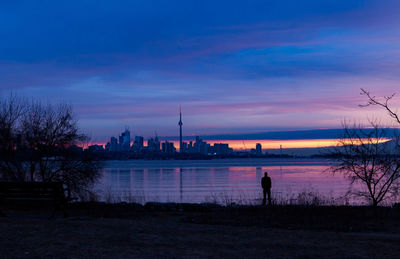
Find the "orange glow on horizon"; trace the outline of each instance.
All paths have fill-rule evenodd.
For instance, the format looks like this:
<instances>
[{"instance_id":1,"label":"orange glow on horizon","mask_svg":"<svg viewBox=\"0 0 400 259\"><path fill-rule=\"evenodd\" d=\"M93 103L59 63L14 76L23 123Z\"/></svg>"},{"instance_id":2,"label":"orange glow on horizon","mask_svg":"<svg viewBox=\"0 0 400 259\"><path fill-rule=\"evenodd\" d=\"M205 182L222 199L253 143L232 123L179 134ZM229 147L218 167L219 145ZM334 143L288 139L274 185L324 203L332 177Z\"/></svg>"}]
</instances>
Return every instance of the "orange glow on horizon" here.
<instances>
[{"instance_id":1,"label":"orange glow on horizon","mask_svg":"<svg viewBox=\"0 0 400 259\"><path fill-rule=\"evenodd\" d=\"M285 149L290 148L313 148L322 147L333 146L337 145L338 141L337 139L321 139L299 140L275 140L261 139L259 140L207 140L206 142L210 144L221 143L226 143L230 145L228 146L236 150L249 150L253 148L256 148L256 144L259 143L262 145L262 149L280 149L280 146ZM175 144L179 144L178 140Z\"/></svg>"},{"instance_id":2,"label":"orange glow on horizon","mask_svg":"<svg viewBox=\"0 0 400 259\"><path fill-rule=\"evenodd\" d=\"M261 144L263 149L279 149L281 144L283 148L310 148L332 146L337 144L337 139L323 139L301 140L270 140L264 139L262 140L203 140L207 143L213 145L216 143L220 143L229 144L229 147L235 150L249 150L256 147L256 144L259 143ZM179 149L179 140L173 140L167 142L173 142L175 147ZM96 144L105 146L106 143L102 142L90 143L90 145ZM188 140L183 142L189 142Z\"/></svg>"},{"instance_id":3,"label":"orange glow on horizon","mask_svg":"<svg viewBox=\"0 0 400 259\"><path fill-rule=\"evenodd\" d=\"M336 146L338 143L339 139L322 139L284 140L282 140L258 139L260 140L203 140L212 145L216 143L222 143L229 144L229 147L235 150L249 150L256 147L256 144L259 143L262 145L262 149L280 149L281 144L283 149L302 148L319 148L323 147ZM175 147L179 149L179 140L167 141L169 142L173 142ZM105 146L106 143L102 142L93 142L89 144L92 145L96 144ZM381 140L380 143L388 141L389 139L385 140ZM186 140L185 142L190 142ZM84 145L85 147L88 145Z\"/></svg>"},{"instance_id":4,"label":"orange glow on horizon","mask_svg":"<svg viewBox=\"0 0 400 259\"><path fill-rule=\"evenodd\" d=\"M336 139L323 139L301 140L270 140L262 139L260 140L232 140L210 141L206 141L211 144L218 143L228 143L230 147L236 150L248 150L256 147L256 144L259 143L262 145L262 149L279 149L282 144L282 148L307 148L324 147L338 144Z\"/></svg>"},{"instance_id":5,"label":"orange glow on horizon","mask_svg":"<svg viewBox=\"0 0 400 259\"><path fill-rule=\"evenodd\" d=\"M280 149L281 144L283 149L302 148L319 148L333 146L337 146L340 139L324 139L290 140L273 140L263 139L261 140L211 140L206 142L210 144L219 143L225 143L229 144L229 146L235 150L249 150L256 147L256 144L259 143L262 145L262 149ZM390 139L385 139L378 142L381 143L388 141ZM173 143L179 144L179 140Z\"/></svg>"}]
</instances>

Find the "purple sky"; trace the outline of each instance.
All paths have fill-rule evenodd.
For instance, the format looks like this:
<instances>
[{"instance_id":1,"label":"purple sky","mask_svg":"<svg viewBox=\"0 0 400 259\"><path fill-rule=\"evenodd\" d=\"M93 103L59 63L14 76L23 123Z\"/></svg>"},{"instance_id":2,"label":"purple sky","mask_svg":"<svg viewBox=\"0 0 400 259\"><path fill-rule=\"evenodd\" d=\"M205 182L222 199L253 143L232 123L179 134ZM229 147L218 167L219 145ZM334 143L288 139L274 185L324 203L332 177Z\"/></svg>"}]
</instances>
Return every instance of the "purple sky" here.
<instances>
[{"instance_id":1,"label":"purple sky","mask_svg":"<svg viewBox=\"0 0 400 259\"><path fill-rule=\"evenodd\" d=\"M175 1L98 1L12 1L0 4L0 94L5 95L11 91L27 96L54 102L65 101L73 105L82 128L98 141L104 141L129 126L133 134L148 136L156 131L160 135L178 135L177 127L179 104L184 108L184 135L231 133L244 133L261 131L329 128L339 128L343 119L363 120L373 117L388 118L383 112L376 109L361 109L357 106L367 100L359 94L361 86L379 96L399 92L400 62L400 3L396 1Z\"/></svg>"}]
</instances>

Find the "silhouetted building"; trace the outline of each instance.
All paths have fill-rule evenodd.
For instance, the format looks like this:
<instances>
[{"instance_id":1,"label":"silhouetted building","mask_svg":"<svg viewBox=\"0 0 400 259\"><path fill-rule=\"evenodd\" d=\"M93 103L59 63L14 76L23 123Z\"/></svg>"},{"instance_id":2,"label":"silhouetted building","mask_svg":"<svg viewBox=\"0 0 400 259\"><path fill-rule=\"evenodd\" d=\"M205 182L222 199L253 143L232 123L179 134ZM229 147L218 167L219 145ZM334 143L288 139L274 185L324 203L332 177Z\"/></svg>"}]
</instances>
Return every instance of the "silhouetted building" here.
<instances>
[{"instance_id":1,"label":"silhouetted building","mask_svg":"<svg viewBox=\"0 0 400 259\"><path fill-rule=\"evenodd\" d=\"M214 154L219 155L227 155L233 152L233 149L229 148L229 144L219 143L215 143L212 148L214 153Z\"/></svg>"},{"instance_id":2,"label":"silhouetted building","mask_svg":"<svg viewBox=\"0 0 400 259\"><path fill-rule=\"evenodd\" d=\"M262 153L262 145L260 143L256 143L256 154L261 155Z\"/></svg>"},{"instance_id":3,"label":"silhouetted building","mask_svg":"<svg viewBox=\"0 0 400 259\"><path fill-rule=\"evenodd\" d=\"M156 137L154 139L152 138L149 139L147 143L147 147L148 151L152 152L156 152L160 151L160 142L158 137L156 134Z\"/></svg>"},{"instance_id":4,"label":"silhouetted building","mask_svg":"<svg viewBox=\"0 0 400 259\"><path fill-rule=\"evenodd\" d=\"M194 144L193 145L193 149L194 153L199 153L207 155L209 150L210 145L205 142L202 140L201 140L199 136L196 136L196 140Z\"/></svg>"},{"instance_id":5,"label":"silhouetted building","mask_svg":"<svg viewBox=\"0 0 400 259\"><path fill-rule=\"evenodd\" d=\"M104 150L104 149L103 145L90 145L89 147L88 145L88 150L92 152L103 152Z\"/></svg>"},{"instance_id":6,"label":"silhouetted building","mask_svg":"<svg viewBox=\"0 0 400 259\"><path fill-rule=\"evenodd\" d=\"M188 143L186 142L182 142L180 149L180 153L185 153L189 151L188 147Z\"/></svg>"},{"instance_id":7,"label":"silhouetted building","mask_svg":"<svg viewBox=\"0 0 400 259\"><path fill-rule=\"evenodd\" d=\"M144 138L141 136L135 136L134 142L132 146L132 149L137 152L137 151L141 151L143 149L144 145Z\"/></svg>"},{"instance_id":8,"label":"silhouetted building","mask_svg":"<svg viewBox=\"0 0 400 259\"><path fill-rule=\"evenodd\" d=\"M194 145L193 141L190 141L188 145L188 148L189 152L193 152L194 150Z\"/></svg>"},{"instance_id":9,"label":"silhouetted building","mask_svg":"<svg viewBox=\"0 0 400 259\"><path fill-rule=\"evenodd\" d=\"M119 138L120 151L129 151L130 149L130 131L127 129L125 129L125 130L121 135Z\"/></svg>"},{"instance_id":10,"label":"silhouetted building","mask_svg":"<svg viewBox=\"0 0 400 259\"><path fill-rule=\"evenodd\" d=\"M106 146L106 150L109 151L114 152L119 151L119 148L117 139L115 137L111 137L110 141Z\"/></svg>"},{"instance_id":11,"label":"silhouetted building","mask_svg":"<svg viewBox=\"0 0 400 259\"><path fill-rule=\"evenodd\" d=\"M162 143L162 152L169 154L172 154L176 152L176 150L174 146L173 142L170 142L166 141Z\"/></svg>"},{"instance_id":12,"label":"silhouetted building","mask_svg":"<svg viewBox=\"0 0 400 259\"><path fill-rule=\"evenodd\" d=\"M156 134L154 145L155 143L155 147L156 151L160 151L161 149L161 144L159 139L157 135Z\"/></svg>"}]
</instances>

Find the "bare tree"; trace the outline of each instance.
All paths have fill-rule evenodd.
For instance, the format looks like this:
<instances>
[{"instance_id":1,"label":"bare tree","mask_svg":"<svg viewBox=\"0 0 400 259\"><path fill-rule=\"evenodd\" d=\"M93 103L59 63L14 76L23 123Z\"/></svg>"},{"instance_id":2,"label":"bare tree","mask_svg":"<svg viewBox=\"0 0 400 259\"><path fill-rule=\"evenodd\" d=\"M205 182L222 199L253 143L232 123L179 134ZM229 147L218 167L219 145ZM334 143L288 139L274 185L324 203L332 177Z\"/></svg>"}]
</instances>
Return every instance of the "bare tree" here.
<instances>
[{"instance_id":1,"label":"bare tree","mask_svg":"<svg viewBox=\"0 0 400 259\"><path fill-rule=\"evenodd\" d=\"M400 174L400 161L398 157L400 149L399 142L399 138L396 132L390 132L391 130L383 127L375 122L371 122L368 128L358 125L349 126L345 122L343 126L344 134L336 147L334 153L336 158L339 163L333 167L334 172L341 172L351 180L351 183L359 183L356 187L353 193L370 201L373 206L376 206L384 200L395 200L398 194Z\"/></svg>"},{"instance_id":2,"label":"bare tree","mask_svg":"<svg viewBox=\"0 0 400 259\"><path fill-rule=\"evenodd\" d=\"M360 125L349 125L344 123L343 127L344 131L344 135L335 150L336 157L340 165L334 166L334 171L340 171L350 178L352 183L359 182L361 190L356 191L357 195L364 197L370 200L373 206L376 206L385 199L390 199L394 200L398 195L400 174L400 154L399 137L396 130L391 131L375 122L370 122L367 128ZM390 101L394 98L395 94L378 98L363 88L360 93L368 98L367 104L363 105L359 105L360 107L377 106L384 108L395 122L400 124L400 118L396 111L390 106Z\"/></svg>"},{"instance_id":3,"label":"bare tree","mask_svg":"<svg viewBox=\"0 0 400 259\"><path fill-rule=\"evenodd\" d=\"M361 89L361 94L367 96L368 100L367 104L363 105L360 105L360 107L377 106L379 106L385 109L388 113L390 117L394 119L396 123L400 124L400 118L396 111L395 111L390 107L389 103L393 98L395 95L395 93L389 96L384 96L383 99L385 100L381 101L376 97L374 96L369 92L362 88Z\"/></svg>"},{"instance_id":4,"label":"bare tree","mask_svg":"<svg viewBox=\"0 0 400 259\"><path fill-rule=\"evenodd\" d=\"M0 99L0 175L3 179L16 181L25 179L25 174L24 165L22 162L22 158L18 149L17 148L21 140L21 136L19 133L21 118L26 111L25 100L12 94L7 98Z\"/></svg>"},{"instance_id":5,"label":"bare tree","mask_svg":"<svg viewBox=\"0 0 400 259\"><path fill-rule=\"evenodd\" d=\"M50 104L45 105L40 102L28 102L24 99L12 97L0 100L0 179L8 181L30 181L63 182L71 192L77 193L85 189L96 181L100 164L89 152L79 153L73 152L72 146L81 143L87 139L85 135L80 133L70 105L62 104L55 106Z\"/></svg>"}]
</instances>

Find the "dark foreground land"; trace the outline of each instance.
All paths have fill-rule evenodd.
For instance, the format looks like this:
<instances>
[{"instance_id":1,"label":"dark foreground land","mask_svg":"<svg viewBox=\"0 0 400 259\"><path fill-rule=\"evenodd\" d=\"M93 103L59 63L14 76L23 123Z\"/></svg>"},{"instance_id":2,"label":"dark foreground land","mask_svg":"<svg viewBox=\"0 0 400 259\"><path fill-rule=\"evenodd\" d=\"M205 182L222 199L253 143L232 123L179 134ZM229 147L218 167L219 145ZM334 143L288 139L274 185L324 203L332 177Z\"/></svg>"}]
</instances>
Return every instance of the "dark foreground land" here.
<instances>
[{"instance_id":1,"label":"dark foreground land","mask_svg":"<svg viewBox=\"0 0 400 259\"><path fill-rule=\"evenodd\" d=\"M218 258L222 257L239 258L394 258L400 258L400 208L339 207L304 207L288 206L266 207L220 207L215 205L173 204L148 204L144 206L133 204L76 203L71 205L69 218L59 217L48 219L49 212L37 209L26 210L16 209L8 210L8 217L0 219L0 258L7 258L165 258L201 258L205 257Z\"/></svg>"}]
</instances>

